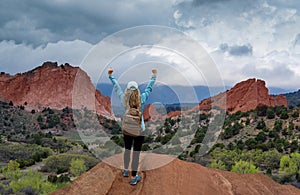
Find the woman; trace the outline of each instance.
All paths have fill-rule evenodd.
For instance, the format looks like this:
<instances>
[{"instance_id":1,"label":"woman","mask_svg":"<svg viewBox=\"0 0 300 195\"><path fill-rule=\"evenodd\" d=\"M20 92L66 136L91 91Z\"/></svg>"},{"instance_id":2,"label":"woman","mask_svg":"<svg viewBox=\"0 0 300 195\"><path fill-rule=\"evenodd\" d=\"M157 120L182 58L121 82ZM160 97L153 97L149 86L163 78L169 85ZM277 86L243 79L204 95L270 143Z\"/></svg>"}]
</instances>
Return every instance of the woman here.
<instances>
[{"instance_id":1,"label":"woman","mask_svg":"<svg viewBox=\"0 0 300 195\"><path fill-rule=\"evenodd\" d=\"M132 107L139 109L143 113L145 103L148 98L156 79L157 70L155 69L151 70L153 74L144 92L141 94L138 88L138 84L134 81L131 81L128 83L124 93L121 88L117 81L112 74L114 69L110 68L108 71L109 78L113 84L114 88L122 103L125 108ZM123 132L124 142L125 146L124 159L124 168L122 171L123 177L128 177L129 173L128 168L129 168L130 156L132 145L133 147L133 157L131 165L131 175L130 184L134 185L141 180L141 175L137 171L139 163L139 157L141 149L144 139L143 132L145 129L144 119L141 115L141 135L135 136L130 135Z\"/></svg>"}]
</instances>

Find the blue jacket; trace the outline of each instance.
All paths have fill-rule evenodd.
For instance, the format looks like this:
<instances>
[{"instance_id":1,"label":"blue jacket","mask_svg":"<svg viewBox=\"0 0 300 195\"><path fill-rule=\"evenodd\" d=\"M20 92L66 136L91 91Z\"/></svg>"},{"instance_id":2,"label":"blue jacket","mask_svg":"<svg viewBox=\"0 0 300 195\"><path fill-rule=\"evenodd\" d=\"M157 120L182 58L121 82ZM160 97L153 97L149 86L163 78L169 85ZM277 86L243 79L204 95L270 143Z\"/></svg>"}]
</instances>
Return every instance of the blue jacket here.
<instances>
[{"instance_id":1,"label":"blue jacket","mask_svg":"<svg viewBox=\"0 0 300 195\"><path fill-rule=\"evenodd\" d=\"M142 93L141 94L141 112L143 113L146 100L148 99L149 95L152 90L152 88L156 80L156 75L153 74L144 92ZM109 77L109 78L113 84L115 90L122 103L123 103L124 93L117 81L112 74ZM142 114L141 128L142 126L142 133L145 129L145 127L144 118Z\"/></svg>"}]
</instances>

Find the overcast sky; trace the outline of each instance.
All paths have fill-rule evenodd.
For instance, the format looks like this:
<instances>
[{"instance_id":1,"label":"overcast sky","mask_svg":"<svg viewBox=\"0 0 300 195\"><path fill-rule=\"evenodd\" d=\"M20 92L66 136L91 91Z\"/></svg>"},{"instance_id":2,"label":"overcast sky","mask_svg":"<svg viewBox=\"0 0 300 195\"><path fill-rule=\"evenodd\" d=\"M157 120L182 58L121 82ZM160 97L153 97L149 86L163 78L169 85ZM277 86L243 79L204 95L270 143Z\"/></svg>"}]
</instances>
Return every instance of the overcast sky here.
<instances>
[{"instance_id":1,"label":"overcast sky","mask_svg":"<svg viewBox=\"0 0 300 195\"><path fill-rule=\"evenodd\" d=\"M46 61L56 61L60 64L69 63L78 67L91 48L104 38L123 29L143 25L162 25L178 29L194 39L209 53L218 68L225 85L231 86L239 81L254 77L265 80L268 86L279 87L292 90L300 88L300 1L294 0L206 0L153 0L149 1L141 0L117 0L113 1L97 0L84 1L78 0L54 0L50 1L32 0L1 0L0 13L0 67L1 71L13 74L30 70Z\"/></svg>"}]
</instances>

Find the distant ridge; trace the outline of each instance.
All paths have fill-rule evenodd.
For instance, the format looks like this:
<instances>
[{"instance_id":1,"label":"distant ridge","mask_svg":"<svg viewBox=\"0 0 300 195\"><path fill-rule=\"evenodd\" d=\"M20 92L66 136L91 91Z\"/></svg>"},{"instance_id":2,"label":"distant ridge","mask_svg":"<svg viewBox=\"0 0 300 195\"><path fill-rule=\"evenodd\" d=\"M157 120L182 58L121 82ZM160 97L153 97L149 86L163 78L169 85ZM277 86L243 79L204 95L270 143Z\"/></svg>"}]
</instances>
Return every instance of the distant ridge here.
<instances>
[{"instance_id":1,"label":"distant ridge","mask_svg":"<svg viewBox=\"0 0 300 195\"><path fill-rule=\"evenodd\" d=\"M194 103L199 102L204 99L216 94L224 91L224 90L230 88L228 87L211 87L211 91L215 93L214 94L210 94L210 88L206 86L187 86L173 85L175 86L159 85L155 84L153 88L153 93L149 96L148 103L160 102L160 103L165 105L169 104L188 103ZM113 88L112 84L108 83L98 83L97 85L97 89L102 92L105 96L111 96L113 92ZM139 86L142 92L146 87L146 84L143 84ZM195 94L192 94L193 98L191 98L191 94L188 93L193 90ZM121 85L122 89L125 89L126 85ZM176 94L176 92L178 92L181 94ZM190 101L193 100L192 102Z\"/></svg>"},{"instance_id":2,"label":"distant ridge","mask_svg":"<svg viewBox=\"0 0 300 195\"><path fill-rule=\"evenodd\" d=\"M288 103L289 106L297 106L300 102L300 89L297 91L285 94L284 95L286 96Z\"/></svg>"},{"instance_id":3,"label":"distant ridge","mask_svg":"<svg viewBox=\"0 0 300 195\"><path fill-rule=\"evenodd\" d=\"M159 102L166 105L167 104L178 104L179 100L177 96L174 92L174 90L179 91L183 94L188 90L189 86L176 86L157 85L153 88L154 94L153 92L149 98L148 103ZM198 102L202 101L202 100L218 94L219 93L223 92L232 88L234 86L214 87L202 86L198 85L200 86L193 86ZM112 92L114 93L112 84L108 83L98 83L97 85L97 89L106 96L111 96ZM269 87L268 89L270 95L275 96L282 94L286 95L294 93L296 93L292 91L276 87ZM188 102L190 98L186 96L179 101L182 103L188 103ZM143 90L146 86L147 85L140 85L140 88ZM122 89L125 89L126 85L121 85ZM288 105L290 105L290 101L288 97L287 102L288 100ZM210 92L214 92L211 95ZM293 101L291 103L294 105ZM300 100L300 95L299 98Z\"/></svg>"}]
</instances>

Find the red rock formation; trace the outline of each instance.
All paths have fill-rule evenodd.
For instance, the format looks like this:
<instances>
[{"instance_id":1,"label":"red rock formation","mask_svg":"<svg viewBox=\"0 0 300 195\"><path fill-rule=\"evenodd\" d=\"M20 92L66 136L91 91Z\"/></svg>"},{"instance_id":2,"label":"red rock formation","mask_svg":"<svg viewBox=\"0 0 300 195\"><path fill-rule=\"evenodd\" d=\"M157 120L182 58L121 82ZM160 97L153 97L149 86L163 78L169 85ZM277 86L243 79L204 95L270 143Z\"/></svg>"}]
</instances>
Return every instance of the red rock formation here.
<instances>
[{"instance_id":1,"label":"red rock formation","mask_svg":"<svg viewBox=\"0 0 300 195\"><path fill-rule=\"evenodd\" d=\"M280 95L273 97L268 94L268 90L265 85L265 81L257 79L250 79L241 82L237 84L227 92L224 92L210 98L205 99L200 102L199 105L200 110L209 110L212 106L216 106L225 109L230 113L234 113L238 111L242 111L245 112L255 108L259 105L274 106L279 105L283 105L287 108L287 101L285 95Z\"/></svg>"},{"instance_id":2,"label":"red rock formation","mask_svg":"<svg viewBox=\"0 0 300 195\"><path fill-rule=\"evenodd\" d=\"M153 104L148 104L145 108L143 114L145 122L146 121L150 120L155 121L156 121L162 118L161 114L158 113L155 107L156 106L151 105Z\"/></svg>"},{"instance_id":3,"label":"red rock formation","mask_svg":"<svg viewBox=\"0 0 300 195\"><path fill-rule=\"evenodd\" d=\"M20 74L20 73L13 76L6 74L0 74L0 99L7 101L11 101L16 105L24 105L26 109L33 109L40 110L46 107L49 107L55 109L61 109L67 106L73 108L81 108L85 107L91 110L95 110L99 114L106 116L112 116L110 98L103 95L94 87L88 75L78 67L73 67L68 64L58 66L57 63L46 62L41 66L34 69L28 72Z\"/></svg>"},{"instance_id":4,"label":"red rock formation","mask_svg":"<svg viewBox=\"0 0 300 195\"><path fill-rule=\"evenodd\" d=\"M166 118L170 118L181 115L185 113L184 111L171 111L173 112L169 112L166 116Z\"/></svg>"},{"instance_id":5,"label":"red rock formation","mask_svg":"<svg viewBox=\"0 0 300 195\"><path fill-rule=\"evenodd\" d=\"M85 173L78 178L70 185L51 194L54 195L75 195L82 194L86 195L103 194L183 194L216 195L220 194L225 195L239 194L248 195L264 194L265 195L296 195L300 194L300 190L290 185L280 185L267 176L262 174L242 174L218 170L217 169L207 168L195 163L182 161L178 159L175 159L167 164L158 168L142 172L142 181L135 186L130 186L128 177L123 177L120 170L102 162L97 165L89 171ZM167 158L165 155L153 155L147 160L151 162L141 162L144 163L149 164L158 163L155 161L162 161ZM111 162L120 161L123 155L119 155L117 161L113 156Z\"/></svg>"}]
</instances>

